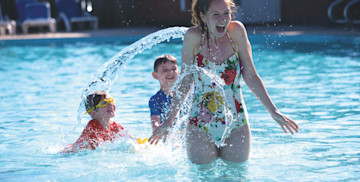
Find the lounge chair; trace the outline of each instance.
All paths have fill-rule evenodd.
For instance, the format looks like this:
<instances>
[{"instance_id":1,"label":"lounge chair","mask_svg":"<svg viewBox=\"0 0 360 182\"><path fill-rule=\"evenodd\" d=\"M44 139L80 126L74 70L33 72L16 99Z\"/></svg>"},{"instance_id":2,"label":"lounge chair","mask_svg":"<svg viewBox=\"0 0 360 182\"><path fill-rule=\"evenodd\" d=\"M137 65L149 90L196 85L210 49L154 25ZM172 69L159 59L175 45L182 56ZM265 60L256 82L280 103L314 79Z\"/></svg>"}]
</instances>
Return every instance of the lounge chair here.
<instances>
[{"instance_id":1,"label":"lounge chair","mask_svg":"<svg viewBox=\"0 0 360 182\"><path fill-rule=\"evenodd\" d=\"M6 14L3 19L1 6L0 4L0 35L5 35L6 33L6 31L7 29L10 35L15 35L16 31L16 22L14 20L10 20L8 16Z\"/></svg>"},{"instance_id":2,"label":"lounge chair","mask_svg":"<svg viewBox=\"0 0 360 182\"><path fill-rule=\"evenodd\" d=\"M59 22L63 21L66 29L69 33L72 29L72 24L76 23L80 23L89 22L94 30L98 28L98 19L96 16L92 16L87 12L82 12L78 0L56 0L56 3L59 14L58 21Z\"/></svg>"},{"instance_id":3,"label":"lounge chair","mask_svg":"<svg viewBox=\"0 0 360 182\"><path fill-rule=\"evenodd\" d=\"M19 21L22 27L23 33L26 34L28 33L28 28L31 27L37 27L48 26L51 32L56 32L56 22L54 18L51 18L50 8L50 4L47 2L38 2L35 0L18 0L16 3L18 13L19 17Z\"/></svg>"}]
</instances>

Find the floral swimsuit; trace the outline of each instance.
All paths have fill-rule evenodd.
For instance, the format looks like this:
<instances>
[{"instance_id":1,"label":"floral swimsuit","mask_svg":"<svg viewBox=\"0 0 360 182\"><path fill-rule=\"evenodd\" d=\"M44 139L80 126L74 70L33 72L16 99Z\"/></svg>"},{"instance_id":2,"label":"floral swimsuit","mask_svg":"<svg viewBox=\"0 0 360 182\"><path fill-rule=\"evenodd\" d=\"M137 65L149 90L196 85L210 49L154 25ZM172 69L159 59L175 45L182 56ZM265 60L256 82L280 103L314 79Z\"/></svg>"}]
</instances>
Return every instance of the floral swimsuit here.
<instances>
[{"instance_id":1,"label":"floral swimsuit","mask_svg":"<svg viewBox=\"0 0 360 182\"><path fill-rule=\"evenodd\" d=\"M248 122L248 117L246 108L243 100L240 83L241 77L241 67L238 54L228 33L226 32L235 53L223 63L217 64L204 57L200 53L204 40L204 34L202 37L202 41L198 53L195 58L195 66L200 67L200 71L194 74L195 93L189 117L189 123L202 129L210 136L212 142L213 142L219 147L224 146L224 142L227 137L229 137L232 131ZM213 80L215 79L211 79L207 73L214 74L222 80L222 85Z\"/></svg>"}]
</instances>

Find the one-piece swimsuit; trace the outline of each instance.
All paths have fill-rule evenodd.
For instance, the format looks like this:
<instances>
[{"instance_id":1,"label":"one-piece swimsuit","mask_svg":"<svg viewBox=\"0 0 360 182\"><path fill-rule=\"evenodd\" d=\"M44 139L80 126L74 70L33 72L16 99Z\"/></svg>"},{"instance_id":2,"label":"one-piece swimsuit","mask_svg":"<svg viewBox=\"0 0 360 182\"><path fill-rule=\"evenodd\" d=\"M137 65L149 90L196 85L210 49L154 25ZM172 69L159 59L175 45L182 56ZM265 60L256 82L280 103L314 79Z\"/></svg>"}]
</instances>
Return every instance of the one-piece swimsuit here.
<instances>
[{"instance_id":1,"label":"one-piece swimsuit","mask_svg":"<svg viewBox=\"0 0 360 182\"><path fill-rule=\"evenodd\" d=\"M219 147L226 145L224 142L226 138L228 138L232 131L248 122L248 116L245 104L242 95L240 82L241 78L241 63L237 52L233 42L228 32L226 32L233 49L235 53L229 58L221 64L217 64L211 61L200 54L201 49L204 42L204 33L202 36L201 44L199 48L198 53L195 57L194 64L201 70L194 74L194 82L195 86L194 91L194 97L189 118L189 124L191 124L198 127L206 132L214 143ZM216 79L216 78L220 79L220 83Z\"/></svg>"}]
</instances>

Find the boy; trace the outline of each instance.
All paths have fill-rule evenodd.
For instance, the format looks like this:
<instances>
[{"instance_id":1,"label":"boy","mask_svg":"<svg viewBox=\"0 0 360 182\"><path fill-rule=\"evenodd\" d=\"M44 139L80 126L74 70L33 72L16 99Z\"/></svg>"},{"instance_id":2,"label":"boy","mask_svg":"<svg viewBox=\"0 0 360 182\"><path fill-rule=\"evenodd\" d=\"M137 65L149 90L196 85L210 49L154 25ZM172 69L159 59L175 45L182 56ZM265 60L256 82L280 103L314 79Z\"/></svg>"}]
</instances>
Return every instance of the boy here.
<instances>
[{"instance_id":1,"label":"boy","mask_svg":"<svg viewBox=\"0 0 360 182\"><path fill-rule=\"evenodd\" d=\"M151 97L149 101L149 105L151 117L151 122L153 131L163 122L165 115L171 104L172 97L170 95L169 91L173 85L176 80L179 73L177 62L176 58L170 55L163 55L156 58L154 65L154 72L152 72L152 76L159 81L160 85L160 89L155 95Z\"/></svg>"},{"instance_id":2,"label":"boy","mask_svg":"<svg viewBox=\"0 0 360 182\"><path fill-rule=\"evenodd\" d=\"M107 92L103 91L98 91L88 95L86 99L85 106L87 110L84 114L88 113L92 119L86 126L78 140L74 144L70 144L61 152L66 153L77 152L82 149L91 149L93 150L97 147L102 143L106 141L111 141L119 137L132 137L124 128L121 124L117 123L111 119L115 116L115 111L116 107L114 98L111 97Z\"/></svg>"}]
</instances>

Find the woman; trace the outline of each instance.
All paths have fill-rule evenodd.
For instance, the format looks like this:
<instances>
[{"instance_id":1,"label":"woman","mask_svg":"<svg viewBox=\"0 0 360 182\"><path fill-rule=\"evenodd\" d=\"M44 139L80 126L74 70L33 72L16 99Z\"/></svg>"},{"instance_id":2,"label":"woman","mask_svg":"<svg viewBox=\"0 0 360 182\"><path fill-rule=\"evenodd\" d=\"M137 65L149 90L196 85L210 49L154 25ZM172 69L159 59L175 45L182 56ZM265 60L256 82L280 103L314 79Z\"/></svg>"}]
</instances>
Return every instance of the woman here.
<instances>
[{"instance_id":1,"label":"woman","mask_svg":"<svg viewBox=\"0 0 360 182\"><path fill-rule=\"evenodd\" d=\"M293 130L298 132L298 127L296 123L279 112L269 96L253 64L251 48L244 25L237 21L231 21L231 13L235 6L233 0L194 0L192 6L192 22L196 26L189 28L185 35L182 52L182 72L186 68L193 65L198 66L212 73L215 73L226 82L223 88L225 95L218 91L217 85L202 73L197 73L185 76L182 82L177 96L173 98L173 102L165 120L163 125L157 128L149 139L150 143L157 143L163 136L165 142L169 127L171 127L174 119L178 111L192 84L195 83L195 98L192 104L189 120L186 131L186 148L189 159L193 162L199 164L206 164L219 157L226 161L238 163L246 161L249 157L251 142L251 137L246 108L242 96L240 86L240 78L242 77L247 85L262 103L271 115L274 120L281 126L285 133L289 131L293 134ZM224 113L224 103L231 113L231 117L227 119ZM227 126L232 130L225 130ZM224 140L225 145L222 145Z\"/></svg>"}]
</instances>

